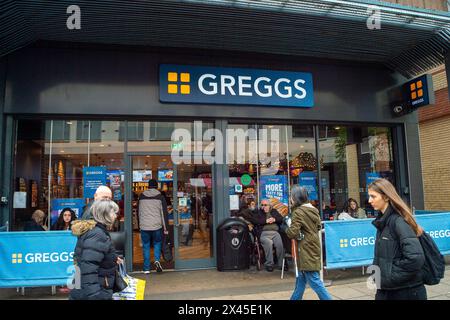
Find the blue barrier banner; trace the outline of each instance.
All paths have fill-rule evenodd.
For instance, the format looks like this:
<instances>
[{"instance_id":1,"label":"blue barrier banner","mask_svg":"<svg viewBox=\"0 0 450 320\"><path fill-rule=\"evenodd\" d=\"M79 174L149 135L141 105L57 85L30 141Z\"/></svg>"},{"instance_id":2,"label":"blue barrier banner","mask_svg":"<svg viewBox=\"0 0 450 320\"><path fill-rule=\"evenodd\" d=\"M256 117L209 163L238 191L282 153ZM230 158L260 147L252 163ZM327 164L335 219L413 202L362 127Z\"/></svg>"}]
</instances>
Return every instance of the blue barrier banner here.
<instances>
[{"instance_id":1,"label":"blue barrier banner","mask_svg":"<svg viewBox=\"0 0 450 320\"><path fill-rule=\"evenodd\" d=\"M376 229L372 224L373 219L363 219L359 220L337 221L324 221L325 233L326 268L331 269L353 267L371 265L373 261ZM417 223L433 238L442 254L445 255L450 255L450 212L438 213L416 216Z\"/></svg>"},{"instance_id":2,"label":"blue barrier banner","mask_svg":"<svg viewBox=\"0 0 450 320\"><path fill-rule=\"evenodd\" d=\"M68 231L50 231L46 232L6 232L0 233L0 288L15 287L29 287L62 285L66 285L68 279L73 273L73 252L76 244L77 238Z\"/></svg>"},{"instance_id":3,"label":"blue barrier banner","mask_svg":"<svg viewBox=\"0 0 450 320\"><path fill-rule=\"evenodd\" d=\"M373 261L376 230L371 223L373 219L360 219L356 220L336 221L324 221L325 229L326 269L344 268L358 266L370 265Z\"/></svg>"}]
</instances>

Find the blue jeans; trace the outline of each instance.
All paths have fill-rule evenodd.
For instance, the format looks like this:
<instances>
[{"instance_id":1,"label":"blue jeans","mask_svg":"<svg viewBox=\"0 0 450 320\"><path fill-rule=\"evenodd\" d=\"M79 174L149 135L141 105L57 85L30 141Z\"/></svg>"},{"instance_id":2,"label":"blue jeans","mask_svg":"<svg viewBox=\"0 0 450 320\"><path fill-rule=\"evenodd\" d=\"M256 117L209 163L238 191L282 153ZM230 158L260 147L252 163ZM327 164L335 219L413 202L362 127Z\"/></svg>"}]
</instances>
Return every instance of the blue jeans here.
<instances>
[{"instance_id":1,"label":"blue jeans","mask_svg":"<svg viewBox=\"0 0 450 320\"><path fill-rule=\"evenodd\" d=\"M296 280L296 285L293 293L290 300L302 300L305 289L307 281L311 288L315 291L318 296L320 300L332 300L331 296L326 289L320 278L319 272L315 271L299 271L299 275Z\"/></svg>"},{"instance_id":2,"label":"blue jeans","mask_svg":"<svg viewBox=\"0 0 450 320\"><path fill-rule=\"evenodd\" d=\"M154 250L154 261L160 261L162 242L162 228L154 231L147 231L141 230L141 237L143 248L144 265L143 268L144 271L149 271L151 266L150 265L150 251L151 243L153 240Z\"/></svg>"}]
</instances>

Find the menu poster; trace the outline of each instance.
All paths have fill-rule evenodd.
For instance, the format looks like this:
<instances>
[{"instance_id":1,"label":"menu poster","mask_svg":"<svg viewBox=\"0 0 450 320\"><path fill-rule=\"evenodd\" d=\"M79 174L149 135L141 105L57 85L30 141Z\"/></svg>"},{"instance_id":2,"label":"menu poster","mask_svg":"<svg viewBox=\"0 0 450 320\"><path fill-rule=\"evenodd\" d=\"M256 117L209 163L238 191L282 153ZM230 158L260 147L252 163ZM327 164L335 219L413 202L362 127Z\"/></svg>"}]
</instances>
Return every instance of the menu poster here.
<instances>
[{"instance_id":1,"label":"menu poster","mask_svg":"<svg viewBox=\"0 0 450 320\"><path fill-rule=\"evenodd\" d=\"M96 167L84 167L83 170L84 194L84 198L93 198L96 191L99 186L106 185L106 167L102 166Z\"/></svg>"}]
</instances>

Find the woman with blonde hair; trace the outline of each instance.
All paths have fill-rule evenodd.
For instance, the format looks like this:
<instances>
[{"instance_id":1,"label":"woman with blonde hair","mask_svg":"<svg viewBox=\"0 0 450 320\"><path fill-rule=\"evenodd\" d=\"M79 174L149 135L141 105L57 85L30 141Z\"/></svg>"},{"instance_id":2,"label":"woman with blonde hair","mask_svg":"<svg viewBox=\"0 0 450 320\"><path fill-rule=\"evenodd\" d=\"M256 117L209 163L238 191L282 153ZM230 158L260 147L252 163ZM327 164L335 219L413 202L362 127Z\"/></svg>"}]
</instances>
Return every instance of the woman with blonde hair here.
<instances>
[{"instance_id":1,"label":"woman with blonde hair","mask_svg":"<svg viewBox=\"0 0 450 320\"><path fill-rule=\"evenodd\" d=\"M427 300L427 295L426 290L423 282L421 270L425 261L424 253L418 237L425 231L418 225L414 218L411 210L398 194L393 185L387 179L377 179L369 185L368 191L369 195L369 202L373 207L381 213L372 223L377 229L375 248L374 260L373 264L379 267L380 277L380 282L377 286L376 300Z\"/></svg>"}]
</instances>

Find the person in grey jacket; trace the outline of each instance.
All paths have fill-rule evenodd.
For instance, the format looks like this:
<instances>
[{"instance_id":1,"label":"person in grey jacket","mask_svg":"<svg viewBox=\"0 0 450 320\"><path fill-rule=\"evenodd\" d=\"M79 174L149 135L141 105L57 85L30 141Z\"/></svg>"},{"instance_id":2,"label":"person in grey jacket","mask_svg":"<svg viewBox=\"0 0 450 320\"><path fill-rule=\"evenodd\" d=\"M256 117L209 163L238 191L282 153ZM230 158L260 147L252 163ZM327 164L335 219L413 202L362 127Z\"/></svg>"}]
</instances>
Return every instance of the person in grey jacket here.
<instances>
[{"instance_id":1,"label":"person in grey jacket","mask_svg":"<svg viewBox=\"0 0 450 320\"><path fill-rule=\"evenodd\" d=\"M167 204L164 196L157 190L158 184L156 180L152 179L148 182L149 190L144 191L139 197L139 225L141 232L141 239L143 247L143 253L144 261L143 272L147 274L150 273L150 251L151 243L153 240L154 250L154 264L157 272L162 272L163 270L160 262L163 233L167 236L168 217Z\"/></svg>"}]
</instances>

